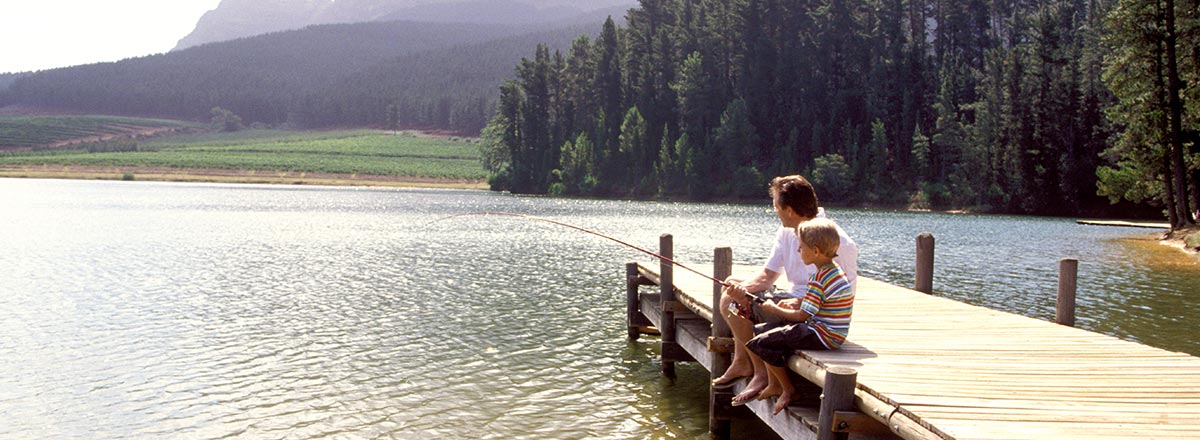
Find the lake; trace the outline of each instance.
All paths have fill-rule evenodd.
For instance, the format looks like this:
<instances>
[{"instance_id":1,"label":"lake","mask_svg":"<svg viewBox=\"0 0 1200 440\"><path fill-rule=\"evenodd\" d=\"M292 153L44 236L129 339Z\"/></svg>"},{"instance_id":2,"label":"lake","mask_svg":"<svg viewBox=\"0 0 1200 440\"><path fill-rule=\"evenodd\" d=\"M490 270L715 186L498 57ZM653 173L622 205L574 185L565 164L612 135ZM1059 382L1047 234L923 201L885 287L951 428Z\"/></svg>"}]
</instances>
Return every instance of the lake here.
<instances>
[{"instance_id":1,"label":"lake","mask_svg":"<svg viewBox=\"0 0 1200 440\"><path fill-rule=\"evenodd\" d=\"M496 216L436 220L463 212L506 211L541 216L599 231L653 249L662 233L674 234L677 259L706 268L715 246L733 246L735 264L762 264L777 226L766 193L759 205L702 204L559 199L467 191L0 179L0 377L0 438L282 438L707 438L707 370L683 363L674 382L660 376L655 343L625 341L623 264L644 256L606 240L550 224ZM861 274L911 287L917 233L930 230L937 239L934 287L937 295L1052 321L1059 258L1079 258L1078 326L1174 351L1200 355L1200 339L1192 335L1200 316L1200 265L1197 258L1157 243L1154 231L1078 225L1071 219L830 209L829 213L859 242ZM735 425L735 433L755 431L755 426Z\"/></svg>"}]
</instances>

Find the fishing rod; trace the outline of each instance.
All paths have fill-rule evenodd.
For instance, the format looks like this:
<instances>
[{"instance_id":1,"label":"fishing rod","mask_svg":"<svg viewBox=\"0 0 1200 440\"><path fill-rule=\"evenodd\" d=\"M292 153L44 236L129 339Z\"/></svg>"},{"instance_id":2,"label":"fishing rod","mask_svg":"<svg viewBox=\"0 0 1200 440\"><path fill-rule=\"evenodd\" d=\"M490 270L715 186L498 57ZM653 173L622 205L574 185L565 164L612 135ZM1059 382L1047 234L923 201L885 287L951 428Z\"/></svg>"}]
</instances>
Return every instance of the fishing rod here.
<instances>
[{"instance_id":1,"label":"fishing rod","mask_svg":"<svg viewBox=\"0 0 1200 440\"><path fill-rule=\"evenodd\" d=\"M731 284L698 271L664 256L618 239L601 233L558 221L546 218L523 214L507 212L486 211L484 212L474 212L458 214L445 217L435 220L429 224L461 217L470 216L490 216L488 215L515 217L524 219L544 222L565 227L613 241L654 257L660 260L691 272L724 286L728 286Z\"/></svg>"}]
</instances>

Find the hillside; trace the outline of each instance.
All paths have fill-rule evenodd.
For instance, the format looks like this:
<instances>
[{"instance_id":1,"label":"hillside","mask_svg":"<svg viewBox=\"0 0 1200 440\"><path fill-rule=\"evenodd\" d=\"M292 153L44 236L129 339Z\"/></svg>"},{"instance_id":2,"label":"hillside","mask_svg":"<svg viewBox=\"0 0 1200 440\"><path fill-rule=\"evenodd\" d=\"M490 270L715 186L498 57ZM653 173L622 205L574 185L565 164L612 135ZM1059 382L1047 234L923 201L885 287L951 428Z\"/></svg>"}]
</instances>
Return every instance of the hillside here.
<instances>
[{"instance_id":1,"label":"hillside","mask_svg":"<svg viewBox=\"0 0 1200 440\"><path fill-rule=\"evenodd\" d=\"M586 14L562 23L558 29L492 24L447 24L403 21L324 25L207 45L169 53L120 61L44 71L14 80L7 91L0 91L0 107L11 105L79 112L206 120L214 106L229 109L247 121L308 127L384 125L387 106L402 99L401 125L451 129L449 113L459 113L453 128L476 133L486 121L501 82L511 73L512 65L540 42L563 48L580 33L599 31L599 24L581 26L576 23L599 23L604 18Z\"/></svg>"},{"instance_id":2,"label":"hillside","mask_svg":"<svg viewBox=\"0 0 1200 440\"><path fill-rule=\"evenodd\" d=\"M0 115L0 152L39 150L48 150L67 147L71 145L109 141L127 141L138 138L193 129L195 125L177 121L152 119L99 116L46 116L42 117L7 115Z\"/></svg>"},{"instance_id":3,"label":"hillside","mask_svg":"<svg viewBox=\"0 0 1200 440\"><path fill-rule=\"evenodd\" d=\"M26 73L0 73L0 91L6 90L15 81L20 78L29 75Z\"/></svg>"},{"instance_id":4,"label":"hillside","mask_svg":"<svg viewBox=\"0 0 1200 440\"><path fill-rule=\"evenodd\" d=\"M597 10L618 8L623 16L623 10L638 5L636 0L597 0L582 2L562 0L287 0L223 0L217 8L205 14L191 33L179 41L175 51L205 44L322 24L382 21L405 21L523 25L549 25Z\"/></svg>"},{"instance_id":5,"label":"hillside","mask_svg":"<svg viewBox=\"0 0 1200 440\"><path fill-rule=\"evenodd\" d=\"M447 50L432 50L396 58L345 76L341 80L307 96L292 115L303 126L384 125L388 105L396 104L404 126L447 129L468 134L478 133L491 115L501 82L512 74L513 66L523 58L534 56L528 49L542 43L565 52L570 42L581 35L598 33L598 27L591 25L577 25L571 27L460 46Z\"/></svg>"}]
</instances>

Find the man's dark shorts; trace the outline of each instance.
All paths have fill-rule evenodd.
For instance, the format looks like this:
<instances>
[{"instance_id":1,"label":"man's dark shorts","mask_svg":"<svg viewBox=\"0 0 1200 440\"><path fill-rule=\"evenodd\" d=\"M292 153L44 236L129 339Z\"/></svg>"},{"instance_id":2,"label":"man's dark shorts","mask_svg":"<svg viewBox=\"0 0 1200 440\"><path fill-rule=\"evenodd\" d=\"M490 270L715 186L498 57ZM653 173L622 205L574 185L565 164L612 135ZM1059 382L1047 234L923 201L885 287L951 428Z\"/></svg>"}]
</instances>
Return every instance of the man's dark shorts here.
<instances>
[{"instance_id":1,"label":"man's dark shorts","mask_svg":"<svg viewBox=\"0 0 1200 440\"><path fill-rule=\"evenodd\" d=\"M798 350L827 350L817 334L804 322L764 322L754 326L755 336L746 343L746 347L770 365L785 368L788 357Z\"/></svg>"}]
</instances>

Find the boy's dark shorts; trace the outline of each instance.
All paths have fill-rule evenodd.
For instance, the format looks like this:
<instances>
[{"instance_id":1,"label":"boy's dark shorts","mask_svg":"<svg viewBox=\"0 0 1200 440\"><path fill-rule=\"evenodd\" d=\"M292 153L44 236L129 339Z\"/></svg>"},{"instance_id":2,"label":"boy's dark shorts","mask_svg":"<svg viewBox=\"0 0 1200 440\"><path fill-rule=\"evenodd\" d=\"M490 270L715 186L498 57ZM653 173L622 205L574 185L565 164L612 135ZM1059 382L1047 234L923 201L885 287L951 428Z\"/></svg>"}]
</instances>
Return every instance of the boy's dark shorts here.
<instances>
[{"instance_id":1,"label":"boy's dark shorts","mask_svg":"<svg viewBox=\"0 0 1200 440\"><path fill-rule=\"evenodd\" d=\"M746 347L772 366L785 367L788 357L798 350L827 350L817 334L804 322L767 322L754 325L755 337L746 342Z\"/></svg>"}]
</instances>

